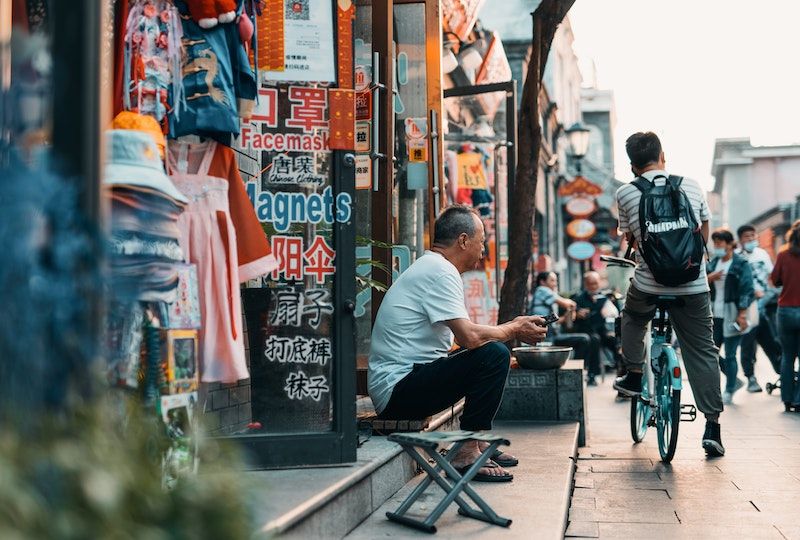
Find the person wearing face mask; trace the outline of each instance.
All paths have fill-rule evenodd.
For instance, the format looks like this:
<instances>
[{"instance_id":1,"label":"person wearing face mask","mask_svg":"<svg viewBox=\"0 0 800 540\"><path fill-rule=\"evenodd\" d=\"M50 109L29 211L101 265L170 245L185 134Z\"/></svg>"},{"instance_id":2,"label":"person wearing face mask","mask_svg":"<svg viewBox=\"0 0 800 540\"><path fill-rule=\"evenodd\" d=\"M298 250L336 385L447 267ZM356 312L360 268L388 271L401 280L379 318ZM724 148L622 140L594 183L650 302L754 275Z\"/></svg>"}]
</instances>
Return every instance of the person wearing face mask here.
<instances>
[{"instance_id":1,"label":"person wearing face mask","mask_svg":"<svg viewBox=\"0 0 800 540\"><path fill-rule=\"evenodd\" d=\"M750 266L746 259L734 252L736 245L732 233L726 229L718 229L711 234L713 243L712 258L708 265L708 280L710 288L714 326L714 341L717 347L724 343L725 357L719 359L721 368L726 376L726 386L722 396L725 404L731 403L733 394L745 385L737 376L738 367L736 357L736 353L744 333L752 330L752 324L758 324L748 318L748 309L754 300L753 278Z\"/></svg>"},{"instance_id":2,"label":"person wearing face mask","mask_svg":"<svg viewBox=\"0 0 800 540\"><path fill-rule=\"evenodd\" d=\"M745 376L748 380L747 392L759 392L763 391L754 374L754 364L756 360L756 344L760 345L769 359L776 373L780 374L782 352L773 321L767 314L767 306L777 301L778 294L776 289L770 285L769 276L773 269L773 263L768 253L758 246L755 227L749 223L738 227L737 234L741 248L736 252L749 262L753 276L753 281L755 296L757 300L759 313L759 323L757 327L743 336L741 344L741 365Z\"/></svg>"}]
</instances>

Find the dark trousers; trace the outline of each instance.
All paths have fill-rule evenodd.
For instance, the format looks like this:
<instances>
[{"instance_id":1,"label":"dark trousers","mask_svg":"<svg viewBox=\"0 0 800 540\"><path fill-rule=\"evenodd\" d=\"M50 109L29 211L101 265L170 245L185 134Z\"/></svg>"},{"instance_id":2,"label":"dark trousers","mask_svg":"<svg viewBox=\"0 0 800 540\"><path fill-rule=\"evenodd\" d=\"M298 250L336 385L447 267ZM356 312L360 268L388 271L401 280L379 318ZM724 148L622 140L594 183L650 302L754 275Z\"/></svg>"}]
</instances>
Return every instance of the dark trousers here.
<instances>
[{"instance_id":1,"label":"dark trousers","mask_svg":"<svg viewBox=\"0 0 800 540\"><path fill-rule=\"evenodd\" d=\"M427 364L419 364L394 387L389 403L379 417L383 419L422 419L452 406L465 397L465 407L460 421L461 429L469 431L491 430L492 422L501 402L510 365L510 352L503 343L491 342L476 349L461 351Z\"/></svg>"},{"instance_id":2,"label":"dark trousers","mask_svg":"<svg viewBox=\"0 0 800 540\"><path fill-rule=\"evenodd\" d=\"M596 373L600 373L601 353L601 347L610 350L617 365L621 362L621 356L619 352L616 338L612 335L609 335L605 333L598 333L589 333L590 341L590 355L592 359L589 364L595 365L597 370Z\"/></svg>"},{"instance_id":3,"label":"dark trousers","mask_svg":"<svg viewBox=\"0 0 800 540\"><path fill-rule=\"evenodd\" d=\"M750 378L754 373L754 364L756 360L756 344L760 345L769 359L776 373L780 373L782 352L772 320L762 311L760 315L759 325L753 330L743 336L741 344L741 364L745 376Z\"/></svg>"},{"instance_id":4,"label":"dark trousers","mask_svg":"<svg viewBox=\"0 0 800 540\"><path fill-rule=\"evenodd\" d=\"M573 348L573 358L584 360L589 377L599 375L600 371L599 362L599 354L593 352L592 339L590 335L583 333L566 333L562 334L558 334L549 339L554 345L565 346L569 346Z\"/></svg>"},{"instance_id":5,"label":"dark trousers","mask_svg":"<svg viewBox=\"0 0 800 540\"><path fill-rule=\"evenodd\" d=\"M796 361L800 356L800 307L779 307L777 318L780 338L782 343L783 353L781 375L781 398L785 403L800 404L800 381L796 381Z\"/></svg>"},{"instance_id":6,"label":"dark trousers","mask_svg":"<svg viewBox=\"0 0 800 540\"><path fill-rule=\"evenodd\" d=\"M723 409L720 387L720 373L717 360L718 352L713 339L713 325L710 304L710 295L706 293L681 296L684 301L683 306L672 306L669 310L672 324L682 348L682 357L698 409L709 418L715 419ZM632 284L628 290L621 325L622 352L626 370L636 369L641 370L649 352L645 348L645 340L648 330L648 325L655 315L655 307L650 300L651 296L638 290Z\"/></svg>"},{"instance_id":7,"label":"dark trousers","mask_svg":"<svg viewBox=\"0 0 800 540\"><path fill-rule=\"evenodd\" d=\"M726 390L730 392L734 392L737 377L738 367L736 356L737 350L742 339L742 335L736 335L728 337L724 337L724 319L720 318L714 318L714 343L718 348L724 344L725 354L724 358L720 355L718 358L719 365L726 377Z\"/></svg>"}]
</instances>

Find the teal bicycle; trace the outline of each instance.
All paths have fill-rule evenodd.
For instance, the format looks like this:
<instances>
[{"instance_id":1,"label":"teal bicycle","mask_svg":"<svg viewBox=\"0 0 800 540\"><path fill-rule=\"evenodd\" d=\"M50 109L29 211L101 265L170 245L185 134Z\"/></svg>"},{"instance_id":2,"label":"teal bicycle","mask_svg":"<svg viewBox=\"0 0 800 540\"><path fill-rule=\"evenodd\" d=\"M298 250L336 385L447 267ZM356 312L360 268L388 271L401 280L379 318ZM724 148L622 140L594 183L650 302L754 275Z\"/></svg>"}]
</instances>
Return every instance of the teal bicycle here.
<instances>
[{"instance_id":1,"label":"teal bicycle","mask_svg":"<svg viewBox=\"0 0 800 540\"><path fill-rule=\"evenodd\" d=\"M650 363L645 363L642 381L642 393L631 398L630 421L631 436L634 442L639 444L644 438L648 427L656 427L659 450L662 462L668 463L673 459L677 445L680 421L695 421L697 413L694 405L681 405L682 371L677 355L671 344L672 338L672 327L669 314L670 306L681 305L682 299L677 296L660 295L651 297L651 301L655 306L655 315L651 323L650 344ZM634 267L636 263L626 258L602 256L601 260L612 266Z\"/></svg>"}]
</instances>

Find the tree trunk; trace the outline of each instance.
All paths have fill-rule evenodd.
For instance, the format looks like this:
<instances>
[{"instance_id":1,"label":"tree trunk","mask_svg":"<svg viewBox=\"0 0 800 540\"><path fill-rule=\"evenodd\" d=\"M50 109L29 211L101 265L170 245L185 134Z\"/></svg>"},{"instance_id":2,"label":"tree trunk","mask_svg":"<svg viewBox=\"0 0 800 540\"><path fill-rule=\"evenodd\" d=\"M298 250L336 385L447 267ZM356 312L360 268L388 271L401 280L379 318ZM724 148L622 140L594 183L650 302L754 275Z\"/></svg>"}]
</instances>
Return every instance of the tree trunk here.
<instances>
[{"instance_id":1,"label":"tree trunk","mask_svg":"<svg viewBox=\"0 0 800 540\"><path fill-rule=\"evenodd\" d=\"M532 49L526 79L524 83L517 140L518 166L510 200L509 225L509 258L500 297L498 322L505 322L525 313L528 293L527 286L529 277L532 240L542 130L539 120L539 98L541 82L550 48L557 28L573 4L575 0L543 0L533 13L533 32Z\"/></svg>"}]
</instances>

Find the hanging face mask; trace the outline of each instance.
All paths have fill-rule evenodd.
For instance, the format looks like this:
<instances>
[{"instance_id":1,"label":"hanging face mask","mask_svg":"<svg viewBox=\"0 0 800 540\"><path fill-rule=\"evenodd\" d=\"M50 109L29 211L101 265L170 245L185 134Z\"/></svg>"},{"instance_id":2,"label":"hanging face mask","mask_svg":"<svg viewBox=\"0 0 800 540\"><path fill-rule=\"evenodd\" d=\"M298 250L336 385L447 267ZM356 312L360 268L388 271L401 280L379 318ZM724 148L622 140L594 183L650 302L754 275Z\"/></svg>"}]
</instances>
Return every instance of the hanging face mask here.
<instances>
[{"instance_id":1,"label":"hanging face mask","mask_svg":"<svg viewBox=\"0 0 800 540\"><path fill-rule=\"evenodd\" d=\"M720 258L724 256L726 253L726 249L723 247L713 247L711 251L712 256L716 258Z\"/></svg>"},{"instance_id":2,"label":"hanging face mask","mask_svg":"<svg viewBox=\"0 0 800 540\"><path fill-rule=\"evenodd\" d=\"M743 244L743 249L751 254L758 245L758 241L757 240L753 240Z\"/></svg>"}]
</instances>

